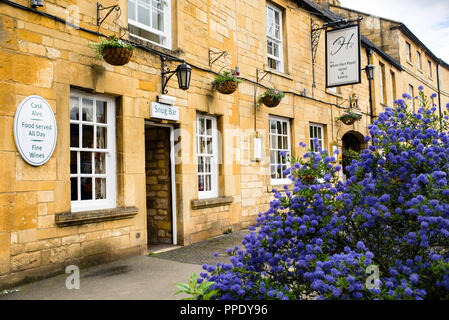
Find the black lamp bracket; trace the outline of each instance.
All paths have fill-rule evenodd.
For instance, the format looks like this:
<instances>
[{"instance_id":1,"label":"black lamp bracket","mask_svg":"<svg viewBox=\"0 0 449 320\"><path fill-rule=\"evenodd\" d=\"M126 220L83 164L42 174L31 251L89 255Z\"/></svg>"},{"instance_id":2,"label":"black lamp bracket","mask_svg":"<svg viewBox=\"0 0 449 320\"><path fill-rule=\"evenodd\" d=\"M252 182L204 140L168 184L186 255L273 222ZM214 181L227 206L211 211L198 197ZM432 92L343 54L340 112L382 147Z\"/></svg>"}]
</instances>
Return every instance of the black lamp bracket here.
<instances>
[{"instance_id":1,"label":"black lamp bracket","mask_svg":"<svg viewBox=\"0 0 449 320\"><path fill-rule=\"evenodd\" d=\"M167 94L168 92L168 90L166 88L167 83L176 72L176 70L172 71L167 67L165 62L167 57L161 56L161 72L162 90L162 94Z\"/></svg>"},{"instance_id":2,"label":"black lamp bracket","mask_svg":"<svg viewBox=\"0 0 449 320\"><path fill-rule=\"evenodd\" d=\"M120 6L118 5L116 5L105 7L97 2L97 26L101 26L101 25L105 20L112 12L113 10L118 11L120 10ZM102 11L103 10L109 10L102 20L100 16L100 11Z\"/></svg>"}]
</instances>

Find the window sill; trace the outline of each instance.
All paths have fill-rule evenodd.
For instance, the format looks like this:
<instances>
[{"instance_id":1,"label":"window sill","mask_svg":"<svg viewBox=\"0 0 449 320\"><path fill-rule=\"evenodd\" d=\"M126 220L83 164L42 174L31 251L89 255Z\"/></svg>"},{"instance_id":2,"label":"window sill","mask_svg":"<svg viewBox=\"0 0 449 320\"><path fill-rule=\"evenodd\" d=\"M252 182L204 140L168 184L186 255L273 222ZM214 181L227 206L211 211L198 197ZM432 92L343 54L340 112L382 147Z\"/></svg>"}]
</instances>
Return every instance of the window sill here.
<instances>
[{"instance_id":1,"label":"window sill","mask_svg":"<svg viewBox=\"0 0 449 320\"><path fill-rule=\"evenodd\" d=\"M232 196L228 197L220 197L204 199L197 199L191 200L191 206L193 210L221 206L223 206L231 204L234 200L235 199Z\"/></svg>"},{"instance_id":2,"label":"window sill","mask_svg":"<svg viewBox=\"0 0 449 320\"><path fill-rule=\"evenodd\" d=\"M264 71L281 77L291 80L293 80L293 79L289 74L273 69L270 68L266 66Z\"/></svg>"},{"instance_id":3,"label":"window sill","mask_svg":"<svg viewBox=\"0 0 449 320\"><path fill-rule=\"evenodd\" d=\"M168 55L176 56L176 57L180 55L182 53L180 49L176 50L169 49L161 45L159 45L130 34L128 39L132 42L142 46L151 50L155 50L159 51Z\"/></svg>"},{"instance_id":4,"label":"window sill","mask_svg":"<svg viewBox=\"0 0 449 320\"><path fill-rule=\"evenodd\" d=\"M120 207L118 208L108 209L77 212L68 212L57 214L55 216L55 223L60 227L93 223L116 220L125 219L130 218L134 216L138 213L138 208L134 207Z\"/></svg>"},{"instance_id":5,"label":"window sill","mask_svg":"<svg viewBox=\"0 0 449 320\"><path fill-rule=\"evenodd\" d=\"M343 97L341 93L335 92L332 91L326 88L326 93L337 97L341 98Z\"/></svg>"}]
</instances>

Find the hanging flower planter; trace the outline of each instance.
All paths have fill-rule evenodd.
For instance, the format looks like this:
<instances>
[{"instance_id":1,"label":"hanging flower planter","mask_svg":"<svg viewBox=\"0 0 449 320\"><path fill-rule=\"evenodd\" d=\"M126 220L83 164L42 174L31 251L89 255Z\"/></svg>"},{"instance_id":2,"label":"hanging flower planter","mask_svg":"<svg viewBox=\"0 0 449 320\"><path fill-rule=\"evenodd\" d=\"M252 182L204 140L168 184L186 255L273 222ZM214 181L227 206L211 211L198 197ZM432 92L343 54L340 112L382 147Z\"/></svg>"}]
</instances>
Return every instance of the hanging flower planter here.
<instances>
[{"instance_id":1,"label":"hanging flower planter","mask_svg":"<svg viewBox=\"0 0 449 320\"><path fill-rule=\"evenodd\" d=\"M223 94L230 94L234 93L237 89L238 87L238 84L242 82L236 77L240 74L237 72L233 72L226 71L222 73L224 74L218 74L214 81L212 82L213 88Z\"/></svg>"},{"instance_id":2,"label":"hanging flower planter","mask_svg":"<svg viewBox=\"0 0 449 320\"><path fill-rule=\"evenodd\" d=\"M258 102L259 106L262 103L266 106L270 108L276 107L280 102L285 95L285 93L281 91L274 89L269 88L263 94L258 97Z\"/></svg>"},{"instance_id":3,"label":"hanging flower planter","mask_svg":"<svg viewBox=\"0 0 449 320\"><path fill-rule=\"evenodd\" d=\"M129 62L133 54L134 47L130 44L113 36L109 36L111 37L103 38L97 43L93 43L89 45L96 51L96 59L104 59L108 63L112 65L119 66L123 66Z\"/></svg>"},{"instance_id":4,"label":"hanging flower planter","mask_svg":"<svg viewBox=\"0 0 449 320\"><path fill-rule=\"evenodd\" d=\"M336 119L342 122L346 125L351 125L360 120L361 118L361 114L353 112L350 110L348 110L345 113Z\"/></svg>"}]
</instances>

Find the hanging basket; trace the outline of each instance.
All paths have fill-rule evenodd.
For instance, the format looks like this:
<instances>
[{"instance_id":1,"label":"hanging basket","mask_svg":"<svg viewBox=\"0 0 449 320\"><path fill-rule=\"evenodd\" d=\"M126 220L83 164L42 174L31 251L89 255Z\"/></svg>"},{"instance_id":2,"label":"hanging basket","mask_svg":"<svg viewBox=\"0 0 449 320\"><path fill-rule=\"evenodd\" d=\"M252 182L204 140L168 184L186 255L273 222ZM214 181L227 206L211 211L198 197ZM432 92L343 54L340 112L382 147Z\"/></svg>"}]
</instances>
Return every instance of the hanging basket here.
<instances>
[{"instance_id":1,"label":"hanging basket","mask_svg":"<svg viewBox=\"0 0 449 320\"><path fill-rule=\"evenodd\" d=\"M224 82L215 83L214 85L214 88L218 91L223 94L231 94L235 92L238 87L238 83L234 81L226 81Z\"/></svg>"},{"instance_id":2,"label":"hanging basket","mask_svg":"<svg viewBox=\"0 0 449 320\"><path fill-rule=\"evenodd\" d=\"M118 66L122 66L128 63L130 60L133 54L133 50L130 50L126 48L116 47L105 47L103 50L103 59L108 63L112 65Z\"/></svg>"},{"instance_id":3,"label":"hanging basket","mask_svg":"<svg viewBox=\"0 0 449 320\"><path fill-rule=\"evenodd\" d=\"M344 117L340 119L342 123L343 122L346 125L352 125L356 120L355 118L348 116L349 117Z\"/></svg>"},{"instance_id":4,"label":"hanging basket","mask_svg":"<svg viewBox=\"0 0 449 320\"><path fill-rule=\"evenodd\" d=\"M280 103L281 99L282 98L278 98L270 96L266 96L262 98L261 101L264 105L270 108L276 107Z\"/></svg>"}]
</instances>

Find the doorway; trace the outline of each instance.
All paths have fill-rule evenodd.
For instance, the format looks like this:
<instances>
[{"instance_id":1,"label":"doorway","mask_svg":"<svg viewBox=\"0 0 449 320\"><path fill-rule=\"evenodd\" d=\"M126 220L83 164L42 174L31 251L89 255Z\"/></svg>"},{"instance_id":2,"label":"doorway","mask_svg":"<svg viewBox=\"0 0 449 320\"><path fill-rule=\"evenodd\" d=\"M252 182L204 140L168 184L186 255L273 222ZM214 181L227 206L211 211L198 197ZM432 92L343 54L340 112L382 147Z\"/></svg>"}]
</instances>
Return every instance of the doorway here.
<instances>
[{"instance_id":1,"label":"doorway","mask_svg":"<svg viewBox=\"0 0 449 320\"><path fill-rule=\"evenodd\" d=\"M145 161L146 183L147 223L147 240L149 246L167 244L165 245L176 244L176 205L174 183L175 173L174 164L171 160L173 155L173 142L171 138L173 131L173 127L169 125L161 125L148 122L145 127Z\"/></svg>"}]
</instances>

